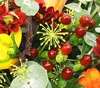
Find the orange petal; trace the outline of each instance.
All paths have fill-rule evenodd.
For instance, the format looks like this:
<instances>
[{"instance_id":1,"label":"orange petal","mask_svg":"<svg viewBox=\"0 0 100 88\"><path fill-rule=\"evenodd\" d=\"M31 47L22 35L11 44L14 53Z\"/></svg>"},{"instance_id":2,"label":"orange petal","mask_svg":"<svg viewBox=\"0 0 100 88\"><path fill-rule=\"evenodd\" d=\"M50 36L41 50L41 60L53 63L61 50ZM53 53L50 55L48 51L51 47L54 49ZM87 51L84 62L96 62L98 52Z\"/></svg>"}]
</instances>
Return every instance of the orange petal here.
<instances>
[{"instance_id":1,"label":"orange petal","mask_svg":"<svg viewBox=\"0 0 100 88\"><path fill-rule=\"evenodd\" d=\"M60 13L64 7L64 6L67 1L68 0L59 0L56 7L55 6L55 10L59 10Z\"/></svg>"},{"instance_id":2,"label":"orange petal","mask_svg":"<svg viewBox=\"0 0 100 88\"><path fill-rule=\"evenodd\" d=\"M51 6L53 6L55 8L59 1L60 0L44 0L45 4L47 8Z\"/></svg>"},{"instance_id":3,"label":"orange petal","mask_svg":"<svg viewBox=\"0 0 100 88\"><path fill-rule=\"evenodd\" d=\"M88 69L87 71L89 75L91 78L91 80L94 80L98 78L99 76L100 78L100 74L99 71L95 68L90 68L92 69Z\"/></svg>"},{"instance_id":4,"label":"orange petal","mask_svg":"<svg viewBox=\"0 0 100 88\"><path fill-rule=\"evenodd\" d=\"M80 78L79 77L78 83L82 85L86 85L87 83L84 77L84 76Z\"/></svg>"}]
</instances>

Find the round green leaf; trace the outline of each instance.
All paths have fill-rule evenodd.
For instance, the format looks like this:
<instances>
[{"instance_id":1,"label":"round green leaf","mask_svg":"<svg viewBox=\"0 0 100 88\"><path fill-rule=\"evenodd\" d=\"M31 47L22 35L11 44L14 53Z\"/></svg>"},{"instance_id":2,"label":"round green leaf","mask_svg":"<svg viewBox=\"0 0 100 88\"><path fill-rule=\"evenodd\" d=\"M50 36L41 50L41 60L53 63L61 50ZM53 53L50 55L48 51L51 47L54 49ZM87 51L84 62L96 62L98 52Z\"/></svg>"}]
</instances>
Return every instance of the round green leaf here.
<instances>
[{"instance_id":1,"label":"round green leaf","mask_svg":"<svg viewBox=\"0 0 100 88\"><path fill-rule=\"evenodd\" d=\"M39 6L37 2L29 1L30 2L24 3L21 7L21 11L23 12L28 16L34 16L38 11L39 10Z\"/></svg>"},{"instance_id":2,"label":"round green leaf","mask_svg":"<svg viewBox=\"0 0 100 88\"><path fill-rule=\"evenodd\" d=\"M79 6L77 3L71 3L64 6L67 7L69 9L73 10L77 12L79 12L83 9L80 7Z\"/></svg>"},{"instance_id":3,"label":"round green leaf","mask_svg":"<svg viewBox=\"0 0 100 88\"><path fill-rule=\"evenodd\" d=\"M100 27L96 27L95 30L96 32L100 33Z\"/></svg>"},{"instance_id":4,"label":"round green leaf","mask_svg":"<svg viewBox=\"0 0 100 88\"><path fill-rule=\"evenodd\" d=\"M29 61L28 64L27 68L25 69L27 69L26 76L27 76L23 81L19 80L16 81L16 79L20 78L24 75L19 75L14 79L13 80L11 83L11 88L46 88L48 84L49 80L48 79L47 71L40 65L36 62L32 61Z\"/></svg>"},{"instance_id":5,"label":"round green leaf","mask_svg":"<svg viewBox=\"0 0 100 88\"><path fill-rule=\"evenodd\" d=\"M45 88L52 88L52 86L49 80L47 87Z\"/></svg>"},{"instance_id":6,"label":"round green leaf","mask_svg":"<svg viewBox=\"0 0 100 88\"><path fill-rule=\"evenodd\" d=\"M25 0L14 0L15 4L18 6L22 6L24 1Z\"/></svg>"},{"instance_id":7,"label":"round green leaf","mask_svg":"<svg viewBox=\"0 0 100 88\"><path fill-rule=\"evenodd\" d=\"M96 39L97 37L93 34L95 33L87 32L85 36L84 37L85 42L90 46L92 47L96 46Z\"/></svg>"}]
</instances>

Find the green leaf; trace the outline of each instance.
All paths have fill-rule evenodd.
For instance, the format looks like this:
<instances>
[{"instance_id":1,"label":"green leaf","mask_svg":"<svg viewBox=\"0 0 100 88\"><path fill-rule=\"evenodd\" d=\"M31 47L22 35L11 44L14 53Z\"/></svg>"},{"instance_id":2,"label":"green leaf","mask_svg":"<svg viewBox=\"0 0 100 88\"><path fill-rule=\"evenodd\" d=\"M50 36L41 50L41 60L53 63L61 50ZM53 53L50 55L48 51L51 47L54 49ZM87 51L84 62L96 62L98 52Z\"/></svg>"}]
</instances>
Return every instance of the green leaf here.
<instances>
[{"instance_id":1,"label":"green leaf","mask_svg":"<svg viewBox=\"0 0 100 88\"><path fill-rule=\"evenodd\" d=\"M78 19L82 16L85 15L90 15L88 11L84 9L83 9L79 12L75 12L74 15L75 18Z\"/></svg>"},{"instance_id":2,"label":"green leaf","mask_svg":"<svg viewBox=\"0 0 100 88\"><path fill-rule=\"evenodd\" d=\"M91 46L90 46L84 41L82 45L82 47L81 56L85 55L91 48Z\"/></svg>"},{"instance_id":3,"label":"green leaf","mask_svg":"<svg viewBox=\"0 0 100 88\"><path fill-rule=\"evenodd\" d=\"M65 88L73 88L75 85L77 83L75 78L73 78L69 80L68 79L67 84Z\"/></svg>"},{"instance_id":4,"label":"green leaf","mask_svg":"<svg viewBox=\"0 0 100 88\"><path fill-rule=\"evenodd\" d=\"M24 1L25 0L14 0L15 4L18 6L22 6Z\"/></svg>"},{"instance_id":5,"label":"green leaf","mask_svg":"<svg viewBox=\"0 0 100 88\"><path fill-rule=\"evenodd\" d=\"M96 46L96 39L97 37L93 34L95 33L87 32L84 37L85 42L90 46L92 47Z\"/></svg>"},{"instance_id":6,"label":"green leaf","mask_svg":"<svg viewBox=\"0 0 100 88\"><path fill-rule=\"evenodd\" d=\"M37 2L29 1L30 2L24 3L21 7L21 11L23 12L28 16L34 16L38 11L39 10L39 6Z\"/></svg>"},{"instance_id":7,"label":"green leaf","mask_svg":"<svg viewBox=\"0 0 100 88\"><path fill-rule=\"evenodd\" d=\"M51 82L52 88L58 88L58 86L53 82Z\"/></svg>"},{"instance_id":8,"label":"green leaf","mask_svg":"<svg viewBox=\"0 0 100 88\"><path fill-rule=\"evenodd\" d=\"M15 77L11 83L11 88L46 88L48 84L49 80L48 79L47 71L40 65L36 62L32 61L28 61L27 63L27 67L23 70L27 70L27 71L23 73L26 75L22 75L20 74L16 76L18 77ZM20 78L24 77L25 76L24 80L18 80L18 78ZM21 65L24 66L24 64ZM21 70L20 70L21 72L23 71ZM20 69L22 68L21 66Z\"/></svg>"},{"instance_id":9,"label":"green leaf","mask_svg":"<svg viewBox=\"0 0 100 88\"><path fill-rule=\"evenodd\" d=\"M69 9L73 10L77 12L79 12L83 9L80 7L79 6L77 3L71 3L64 6L67 7Z\"/></svg>"},{"instance_id":10,"label":"green leaf","mask_svg":"<svg viewBox=\"0 0 100 88\"><path fill-rule=\"evenodd\" d=\"M100 27L96 27L95 30L97 33L100 33Z\"/></svg>"},{"instance_id":11,"label":"green leaf","mask_svg":"<svg viewBox=\"0 0 100 88\"><path fill-rule=\"evenodd\" d=\"M49 80L47 87L45 88L52 88L52 86Z\"/></svg>"},{"instance_id":12,"label":"green leaf","mask_svg":"<svg viewBox=\"0 0 100 88\"><path fill-rule=\"evenodd\" d=\"M76 88L85 88L85 87L79 84L77 84L73 87Z\"/></svg>"}]
</instances>

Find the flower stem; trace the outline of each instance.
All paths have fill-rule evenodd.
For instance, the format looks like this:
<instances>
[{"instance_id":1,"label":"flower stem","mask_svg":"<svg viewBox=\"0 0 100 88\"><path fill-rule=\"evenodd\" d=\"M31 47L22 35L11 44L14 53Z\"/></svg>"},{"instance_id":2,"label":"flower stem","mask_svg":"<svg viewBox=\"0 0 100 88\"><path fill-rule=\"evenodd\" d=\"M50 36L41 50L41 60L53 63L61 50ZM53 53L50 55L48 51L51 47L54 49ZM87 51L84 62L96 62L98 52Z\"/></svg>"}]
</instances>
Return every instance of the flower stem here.
<instances>
[{"instance_id":1,"label":"flower stem","mask_svg":"<svg viewBox=\"0 0 100 88\"><path fill-rule=\"evenodd\" d=\"M72 59L67 59L67 60L72 61L77 61Z\"/></svg>"},{"instance_id":2,"label":"flower stem","mask_svg":"<svg viewBox=\"0 0 100 88\"><path fill-rule=\"evenodd\" d=\"M79 2L78 8L80 8L82 4L82 2Z\"/></svg>"},{"instance_id":3,"label":"flower stem","mask_svg":"<svg viewBox=\"0 0 100 88\"><path fill-rule=\"evenodd\" d=\"M40 51L36 59L34 60L38 62L39 61L39 57L42 52L46 46L46 44L45 44Z\"/></svg>"},{"instance_id":4,"label":"flower stem","mask_svg":"<svg viewBox=\"0 0 100 88\"><path fill-rule=\"evenodd\" d=\"M98 5L96 5L96 8L91 14L92 19L94 16L98 11L100 9Z\"/></svg>"},{"instance_id":5,"label":"flower stem","mask_svg":"<svg viewBox=\"0 0 100 88\"><path fill-rule=\"evenodd\" d=\"M91 48L91 50L86 54L90 55L93 51L93 48Z\"/></svg>"}]
</instances>

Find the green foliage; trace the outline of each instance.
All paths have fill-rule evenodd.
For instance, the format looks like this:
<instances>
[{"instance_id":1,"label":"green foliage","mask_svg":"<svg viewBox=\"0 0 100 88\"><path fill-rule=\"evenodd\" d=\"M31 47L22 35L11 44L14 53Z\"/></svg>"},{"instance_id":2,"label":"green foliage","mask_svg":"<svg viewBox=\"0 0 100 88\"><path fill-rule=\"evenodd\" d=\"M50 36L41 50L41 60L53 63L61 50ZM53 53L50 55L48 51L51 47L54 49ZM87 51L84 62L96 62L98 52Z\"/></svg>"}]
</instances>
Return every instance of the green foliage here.
<instances>
[{"instance_id":1,"label":"green foliage","mask_svg":"<svg viewBox=\"0 0 100 88\"><path fill-rule=\"evenodd\" d=\"M24 70L25 70L27 71L23 73L23 74L16 75L18 76L16 77L15 77L11 83L11 88L31 88L29 87L34 88L52 88L50 85L47 74L47 71L40 65L36 62L32 61L28 61L26 66L28 67L24 68ZM24 64L21 65L23 66L21 67L19 67L20 71L17 72L21 72L22 73L23 71ZM23 81L23 79L21 80L17 80L20 78L22 78L25 77Z\"/></svg>"},{"instance_id":2,"label":"green foliage","mask_svg":"<svg viewBox=\"0 0 100 88\"><path fill-rule=\"evenodd\" d=\"M94 33L88 32L86 32L86 35L84 37L85 42L90 46L92 47L96 46L96 38L97 38Z\"/></svg>"},{"instance_id":3,"label":"green foliage","mask_svg":"<svg viewBox=\"0 0 100 88\"><path fill-rule=\"evenodd\" d=\"M15 4L20 7L22 12L23 12L28 16L34 16L38 11L39 10L39 6L37 2L30 0L15 0Z\"/></svg>"}]
</instances>

